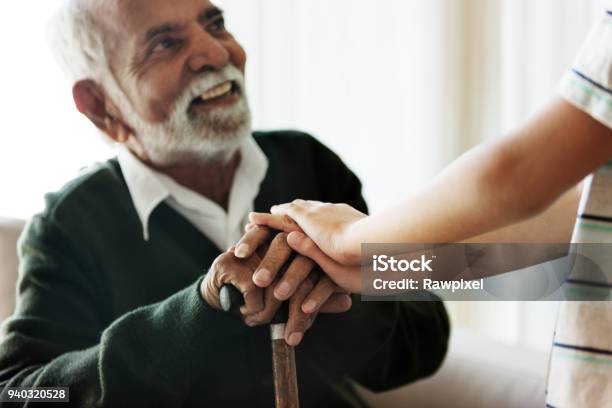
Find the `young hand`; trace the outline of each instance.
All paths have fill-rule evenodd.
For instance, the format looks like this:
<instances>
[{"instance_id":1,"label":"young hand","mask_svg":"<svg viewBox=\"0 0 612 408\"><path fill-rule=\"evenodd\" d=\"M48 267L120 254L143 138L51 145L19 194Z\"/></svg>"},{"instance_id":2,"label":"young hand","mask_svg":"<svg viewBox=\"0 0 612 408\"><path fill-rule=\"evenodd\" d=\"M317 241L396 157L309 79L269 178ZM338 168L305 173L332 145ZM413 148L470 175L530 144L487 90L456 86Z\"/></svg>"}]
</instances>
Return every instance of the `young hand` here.
<instances>
[{"instance_id":1,"label":"young hand","mask_svg":"<svg viewBox=\"0 0 612 408\"><path fill-rule=\"evenodd\" d=\"M315 262L340 289L350 293L360 293L362 284L360 266L346 266L339 263L325 254L312 239L305 235L299 226L287 216L266 214L252 214L265 222L265 226L252 223L246 225L247 237L256 236L261 229L270 228L287 233L286 242L294 251L302 256ZM243 259L251 256L257 244L249 241L244 247L242 241L237 244L236 256ZM322 304L321 299L317 299L311 295L303 304L301 309L308 314L312 308L319 309ZM266 287L268 282L261 280L258 274L254 274L253 281L257 286ZM309 301L316 300L315 305L308 305Z\"/></svg>"},{"instance_id":2,"label":"young hand","mask_svg":"<svg viewBox=\"0 0 612 408\"><path fill-rule=\"evenodd\" d=\"M360 293L362 286L362 279L360 266L345 266L340 264L328 256L318 248L314 241L301 232L291 232L288 236L287 241L291 248L303 256L313 260L334 282L337 286L350 293Z\"/></svg>"},{"instance_id":3,"label":"young hand","mask_svg":"<svg viewBox=\"0 0 612 408\"><path fill-rule=\"evenodd\" d=\"M296 200L291 203L274 206L271 210L272 214L253 213L249 216L251 223L266 226L286 232L302 231L311 238L322 251L332 259L343 265L356 265L360 264L361 242L365 241L365 237L360 237L356 234L355 226L368 216L345 204L332 204L313 201Z\"/></svg>"}]
</instances>

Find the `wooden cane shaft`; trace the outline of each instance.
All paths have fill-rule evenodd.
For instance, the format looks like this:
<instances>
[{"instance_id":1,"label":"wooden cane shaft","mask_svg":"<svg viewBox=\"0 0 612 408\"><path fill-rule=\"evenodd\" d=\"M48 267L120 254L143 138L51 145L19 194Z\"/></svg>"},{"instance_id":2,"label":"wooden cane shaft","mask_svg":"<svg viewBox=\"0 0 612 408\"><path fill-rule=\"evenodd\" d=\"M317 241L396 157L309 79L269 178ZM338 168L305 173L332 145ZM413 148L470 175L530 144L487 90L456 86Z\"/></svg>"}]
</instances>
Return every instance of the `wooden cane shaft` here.
<instances>
[{"instance_id":1,"label":"wooden cane shaft","mask_svg":"<svg viewBox=\"0 0 612 408\"><path fill-rule=\"evenodd\" d=\"M283 335L286 324L274 324L270 326L271 333L272 353L276 408L299 408L299 402L294 348L288 345L285 341Z\"/></svg>"}]
</instances>

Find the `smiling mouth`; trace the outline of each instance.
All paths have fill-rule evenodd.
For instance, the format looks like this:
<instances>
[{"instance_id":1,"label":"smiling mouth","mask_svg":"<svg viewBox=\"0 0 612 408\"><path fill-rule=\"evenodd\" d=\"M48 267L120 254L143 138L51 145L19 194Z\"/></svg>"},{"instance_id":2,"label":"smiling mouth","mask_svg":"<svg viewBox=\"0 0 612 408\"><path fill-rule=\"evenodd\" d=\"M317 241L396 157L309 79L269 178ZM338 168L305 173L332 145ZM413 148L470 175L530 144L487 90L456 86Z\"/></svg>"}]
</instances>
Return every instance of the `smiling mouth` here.
<instances>
[{"instance_id":1,"label":"smiling mouth","mask_svg":"<svg viewBox=\"0 0 612 408\"><path fill-rule=\"evenodd\" d=\"M240 92L240 88L235 81L226 81L206 91L201 95L193 99L191 106L204 106L225 100L232 96L236 95Z\"/></svg>"}]
</instances>

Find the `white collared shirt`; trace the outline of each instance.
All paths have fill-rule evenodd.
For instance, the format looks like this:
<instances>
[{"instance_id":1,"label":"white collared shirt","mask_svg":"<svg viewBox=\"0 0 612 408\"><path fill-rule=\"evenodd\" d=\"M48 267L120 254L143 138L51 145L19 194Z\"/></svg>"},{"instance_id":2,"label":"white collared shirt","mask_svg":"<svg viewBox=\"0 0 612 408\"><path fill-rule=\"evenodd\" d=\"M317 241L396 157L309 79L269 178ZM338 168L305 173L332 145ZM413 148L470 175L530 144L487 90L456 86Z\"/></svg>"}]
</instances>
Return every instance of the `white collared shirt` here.
<instances>
[{"instance_id":1,"label":"white collared shirt","mask_svg":"<svg viewBox=\"0 0 612 408\"><path fill-rule=\"evenodd\" d=\"M240 147L241 160L235 174L230 192L227 211L211 200L179 184L170 177L147 166L126 149L122 148L118 155L118 160L143 229L143 239L148 241L149 237L148 221L152 213L163 201L184 217L223 251L238 241L243 234L243 227L247 222L249 212L253 211L255 199L268 168L268 160L251 136Z\"/></svg>"}]
</instances>

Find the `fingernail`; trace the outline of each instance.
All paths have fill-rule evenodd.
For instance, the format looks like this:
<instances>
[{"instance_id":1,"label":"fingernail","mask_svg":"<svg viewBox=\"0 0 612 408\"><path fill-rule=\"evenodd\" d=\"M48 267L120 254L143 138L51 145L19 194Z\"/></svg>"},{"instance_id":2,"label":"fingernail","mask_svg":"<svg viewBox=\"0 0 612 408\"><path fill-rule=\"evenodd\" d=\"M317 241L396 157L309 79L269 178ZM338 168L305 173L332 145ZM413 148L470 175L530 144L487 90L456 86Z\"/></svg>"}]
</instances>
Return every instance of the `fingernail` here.
<instances>
[{"instance_id":1,"label":"fingernail","mask_svg":"<svg viewBox=\"0 0 612 408\"><path fill-rule=\"evenodd\" d=\"M246 319L245 322L246 325L250 327L254 327L256 323L255 322L255 321L250 319Z\"/></svg>"},{"instance_id":2,"label":"fingernail","mask_svg":"<svg viewBox=\"0 0 612 408\"><path fill-rule=\"evenodd\" d=\"M341 304L342 306L350 308L352 305L352 298L349 296L351 295L344 295L341 299Z\"/></svg>"},{"instance_id":3,"label":"fingernail","mask_svg":"<svg viewBox=\"0 0 612 408\"><path fill-rule=\"evenodd\" d=\"M297 231L294 231L290 233L288 237L288 241L292 241L295 243L299 243L303 238L304 237L303 234Z\"/></svg>"},{"instance_id":4,"label":"fingernail","mask_svg":"<svg viewBox=\"0 0 612 408\"><path fill-rule=\"evenodd\" d=\"M298 332L299 333L293 333L289 336L288 341L287 343L292 346L297 346L301 341L303 337L303 334Z\"/></svg>"},{"instance_id":5,"label":"fingernail","mask_svg":"<svg viewBox=\"0 0 612 408\"><path fill-rule=\"evenodd\" d=\"M259 282L268 283L272 277L272 273L269 270L265 269L260 269L252 276Z\"/></svg>"},{"instance_id":6,"label":"fingernail","mask_svg":"<svg viewBox=\"0 0 612 408\"><path fill-rule=\"evenodd\" d=\"M249 249L249 245L245 244L240 244L235 250L234 252L236 257L241 258L245 258L248 253Z\"/></svg>"},{"instance_id":7,"label":"fingernail","mask_svg":"<svg viewBox=\"0 0 612 408\"><path fill-rule=\"evenodd\" d=\"M277 299L279 297L286 298L289 294L291 289L290 285L286 282L283 282L276 288L275 293L277 295Z\"/></svg>"},{"instance_id":8,"label":"fingernail","mask_svg":"<svg viewBox=\"0 0 612 408\"><path fill-rule=\"evenodd\" d=\"M305 313L311 313L316 309L317 305L316 301L312 300L309 300L304 304L302 308Z\"/></svg>"}]
</instances>

